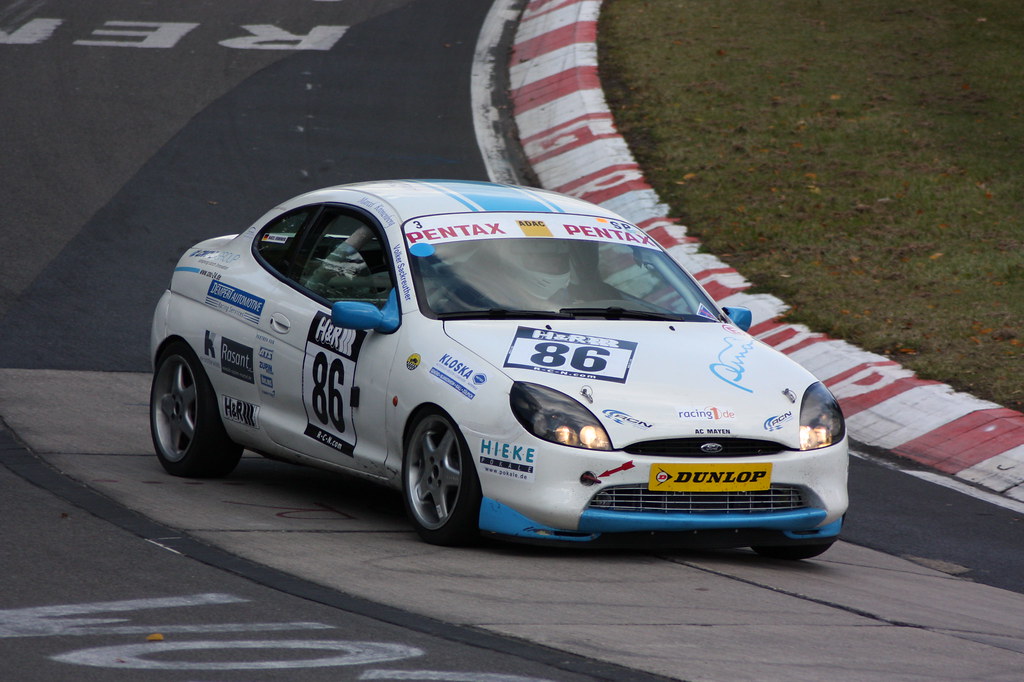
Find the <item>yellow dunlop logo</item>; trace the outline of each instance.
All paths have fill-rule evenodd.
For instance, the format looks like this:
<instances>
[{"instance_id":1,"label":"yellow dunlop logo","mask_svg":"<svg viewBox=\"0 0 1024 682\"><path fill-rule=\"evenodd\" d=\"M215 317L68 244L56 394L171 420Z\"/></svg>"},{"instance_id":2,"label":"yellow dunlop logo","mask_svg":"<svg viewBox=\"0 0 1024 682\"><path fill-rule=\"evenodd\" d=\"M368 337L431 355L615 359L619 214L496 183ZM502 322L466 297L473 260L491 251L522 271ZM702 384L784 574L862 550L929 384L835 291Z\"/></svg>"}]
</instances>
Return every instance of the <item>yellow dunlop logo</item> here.
<instances>
[{"instance_id":1,"label":"yellow dunlop logo","mask_svg":"<svg viewBox=\"0 0 1024 682\"><path fill-rule=\"evenodd\" d=\"M720 492L766 490L770 487L772 467L772 463L745 463L738 464L653 464L650 469L648 489L652 490L702 492Z\"/></svg>"}]
</instances>

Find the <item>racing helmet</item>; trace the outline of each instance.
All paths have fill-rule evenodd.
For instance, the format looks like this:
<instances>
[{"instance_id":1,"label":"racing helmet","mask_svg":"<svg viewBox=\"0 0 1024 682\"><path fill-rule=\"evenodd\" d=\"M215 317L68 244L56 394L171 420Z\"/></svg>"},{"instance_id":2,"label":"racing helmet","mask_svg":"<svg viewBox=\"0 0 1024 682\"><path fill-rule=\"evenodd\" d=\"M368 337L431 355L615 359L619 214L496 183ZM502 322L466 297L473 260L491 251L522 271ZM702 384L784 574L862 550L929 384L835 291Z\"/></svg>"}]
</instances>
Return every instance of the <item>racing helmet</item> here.
<instances>
[{"instance_id":1,"label":"racing helmet","mask_svg":"<svg viewBox=\"0 0 1024 682\"><path fill-rule=\"evenodd\" d=\"M564 240L549 238L522 238L511 240L503 255L503 259L511 275L519 286L529 294L543 300L549 299L566 288L570 281L570 253L569 244Z\"/></svg>"}]
</instances>

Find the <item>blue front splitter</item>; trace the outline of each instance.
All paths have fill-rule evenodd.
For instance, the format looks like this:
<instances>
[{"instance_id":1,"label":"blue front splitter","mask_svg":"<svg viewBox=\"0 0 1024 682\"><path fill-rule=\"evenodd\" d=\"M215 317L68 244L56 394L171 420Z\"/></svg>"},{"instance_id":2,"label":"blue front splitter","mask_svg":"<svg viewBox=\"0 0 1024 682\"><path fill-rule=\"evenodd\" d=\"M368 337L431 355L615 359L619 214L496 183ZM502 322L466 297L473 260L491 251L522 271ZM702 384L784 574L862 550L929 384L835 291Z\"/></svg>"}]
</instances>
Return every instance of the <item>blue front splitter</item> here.
<instances>
[{"instance_id":1,"label":"blue front splitter","mask_svg":"<svg viewBox=\"0 0 1024 682\"><path fill-rule=\"evenodd\" d=\"M536 522L501 503L489 498L483 498L478 522L481 531L522 538L579 542L590 542L607 533L654 532L675 532L742 529L753 529L779 531L791 539L825 539L837 536L842 526L841 520L819 527L828 514L824 509L814 508L768 513L703 514L624 512L590 509L582 514L578 529L574 531L559 530Z\"/></svg>"}]
</instances>

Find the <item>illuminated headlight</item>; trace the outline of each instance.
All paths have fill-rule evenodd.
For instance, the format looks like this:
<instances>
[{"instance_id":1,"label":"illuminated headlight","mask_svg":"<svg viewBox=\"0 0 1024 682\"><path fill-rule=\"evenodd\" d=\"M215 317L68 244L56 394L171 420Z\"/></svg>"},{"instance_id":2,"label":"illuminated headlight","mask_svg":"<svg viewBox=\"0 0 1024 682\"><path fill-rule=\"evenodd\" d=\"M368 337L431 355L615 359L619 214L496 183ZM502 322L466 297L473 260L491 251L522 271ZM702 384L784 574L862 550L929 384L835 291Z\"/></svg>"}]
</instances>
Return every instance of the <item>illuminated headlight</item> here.
<instances>
[{"instance_id":1,"label":"illuminated headlight","mask_svg":"<svg viewBox=\"0 0 1024 682\"><path fill-rule=\"evenodd\" d=\"M802 401L800 417L800 450L810 450L829 446L842 440L845 434L845 421L838 403L832 394L822 383L818 382L810 386L805 393Z\"/></svg>"},{"instance_id":2,"label":"illuminated headlight","mask_svg":"<svg viewBox=\"0 0 1024 682\"><path fill-rule=\"evenodd\" d=\"M515 382L510 393L510 406L515 417L530 433L544 440L572 447L600 450L611 450L611 445L606 432L595 416L578 401L558 391L532 383Z\"/></svg>"}]
</instances>

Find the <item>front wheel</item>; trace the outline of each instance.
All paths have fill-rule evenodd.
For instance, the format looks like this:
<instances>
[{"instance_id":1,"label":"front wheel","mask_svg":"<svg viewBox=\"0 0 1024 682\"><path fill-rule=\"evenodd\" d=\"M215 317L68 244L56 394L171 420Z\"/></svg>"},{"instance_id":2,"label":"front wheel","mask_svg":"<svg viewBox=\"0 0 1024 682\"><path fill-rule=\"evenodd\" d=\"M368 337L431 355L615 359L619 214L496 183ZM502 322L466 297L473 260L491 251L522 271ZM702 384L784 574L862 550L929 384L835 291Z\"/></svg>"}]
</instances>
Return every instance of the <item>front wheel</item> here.
<instances>
[{"instance_id":1,"label":"front wheel","mask_svg":"<svg viewBox=\"0 0 1024 682\"><path fill-rule=\"evenodd\" d=\"M800 560L812 558L818 556L826 551L832 546L833 542L826 543L782 546L755 546L751 548L759 555L768 558L788 560Z\"/></svg>"},{"instance_id":2,"label":"front wheel","mask_svg":"<svg viewBox=\"0 0 1024 682\"><path fill-rule=\"evenodd\" d=\"M152 440L160 463L169 474L185 477L221 477L233 471L241 457L243 448L230 440L222 423L215 392L198 358L186 343L179 341L170 344L161 354L157 362L150 395L150 419Z\"/></svg>"},{"instance_id":3,"label":"front wheel","mask_svg":"<svg viewBox=\"0 0 1024 682\"><path fill-rule=\"evenodd\" d=\"M463 436L450 418L439 410L430 410L419 416L406 440L403 462L403 495L407 512L419 536L428 543L447 546L470 545L479 538L478 520L481 501L481 492L476 470Z\"/></svg>"}]
</instances>

